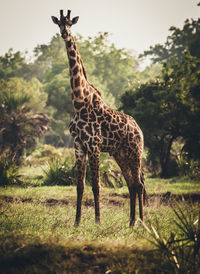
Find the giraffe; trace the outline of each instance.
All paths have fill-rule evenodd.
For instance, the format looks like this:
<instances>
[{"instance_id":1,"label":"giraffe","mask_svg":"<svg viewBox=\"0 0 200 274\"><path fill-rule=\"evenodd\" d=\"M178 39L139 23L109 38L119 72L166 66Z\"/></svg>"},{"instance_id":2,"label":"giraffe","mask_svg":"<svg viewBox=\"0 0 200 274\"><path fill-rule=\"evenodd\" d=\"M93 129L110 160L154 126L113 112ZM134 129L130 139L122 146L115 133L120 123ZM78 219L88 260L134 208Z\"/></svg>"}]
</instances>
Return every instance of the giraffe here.
<instances>
[{"instance_id":1,"label":"giraffe","mask_svg":"<svg viewBox=\"0 0 200 274\"><path fill-rule=\"evenodd\" d=\"M130 220L129 225L133 226L135 222L136 197L138 196L139 204L139 216L143 222L143 197L145 193L144 184L141 169L141 164L143 148L143 134L136 122L132 117L112 109L103 100L100 91L89 82L86 71L77 46L71 32L71 26L77 23L79 17L70 18L71 11L69 9L66 17L60 9L60 20L56 17L52 16L53 22L59 26L61 35L64 40L69 61L69 68L71 87L71 95L74 111L74 115L69 125L69 129L74 141L77 171L77 200L75 226L80 225L81 215L81 206L85 183L86 169L86 157L88 157L92 176L92 189L94 197L95 211L95 219L96 223L100 223L100 205L99 201L100 189L100 175L99 164L100 152L106 152L113 156L120 168L127 184L130 196Z\"/></svg>"}]
</instances>

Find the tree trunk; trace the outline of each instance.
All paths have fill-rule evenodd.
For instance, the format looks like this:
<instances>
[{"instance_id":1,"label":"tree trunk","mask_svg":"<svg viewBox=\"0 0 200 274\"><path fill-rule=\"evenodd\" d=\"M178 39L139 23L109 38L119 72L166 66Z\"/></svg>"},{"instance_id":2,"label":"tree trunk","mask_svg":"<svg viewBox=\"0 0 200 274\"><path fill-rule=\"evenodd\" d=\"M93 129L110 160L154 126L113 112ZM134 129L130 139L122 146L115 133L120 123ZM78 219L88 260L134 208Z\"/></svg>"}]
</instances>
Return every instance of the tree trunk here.
<instances>
[{"instance_id":1,"label":"tree trunk","mask_svg":"<svg viewBox=\"0 0 200 274\"><path fill-rule=\"evenodd\" d=\"M164 153L161 153L161 178L169 178L170 176L169 164L170 156L171 149L173 142L175 139L176 138L172 137L168 140L168 144L166 144L166 150L165 147L165 142L163 142L163 146L162 151Z\"/></svg>"}]
</instances>

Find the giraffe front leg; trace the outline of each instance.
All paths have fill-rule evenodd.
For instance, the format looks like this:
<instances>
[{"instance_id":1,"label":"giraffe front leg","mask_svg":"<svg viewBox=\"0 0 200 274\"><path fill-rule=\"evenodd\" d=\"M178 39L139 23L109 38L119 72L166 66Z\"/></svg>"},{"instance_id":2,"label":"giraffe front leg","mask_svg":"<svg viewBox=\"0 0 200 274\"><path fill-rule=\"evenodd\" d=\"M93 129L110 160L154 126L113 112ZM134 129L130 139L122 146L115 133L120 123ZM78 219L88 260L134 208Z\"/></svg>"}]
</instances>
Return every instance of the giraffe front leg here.
<instances>
[{"instance_id":1,"label":"giraffe front leg","mask_svg":"<svg viewBox=\"0 0 200 274\"><path fill-rule=\"evenodd\" d=\"M81 217L81 212L82 200L84 189L85 184L86 168L86 155L83 150L80 149L80 146L78 150L75 145L76 160L77 170L77 200L76 215L75 224L74 224L76 227L79 226Z\"/></svg>"},{"instance_id":2,"label":"giraffe front leg","mask_svg":"<svg viewBox=\"0 0 200 274\"><path fill-rule=\"evenodd\" d=\"M99 163L99 159L100 153L99 151L95 153L90 153L88 154L89 158L90 167L92 176L92 189L94 197L95 207L95 222L99 224L100 222L100 205L99 201L100 187L100 176Z\"/></svg>"},{"instance_id":3,"label":"giraffe front leg","mask_svg":"<svg viewBox=\"0 0 200 274\"><path fill-rule=\"evenodd\" d=\"M135 222L135 216L136 200L136 191L133 185L129 185L131 186L128 186L130 197L130 224L129 222L130 227L134 226Z\"/></svg>"}]
</instances>

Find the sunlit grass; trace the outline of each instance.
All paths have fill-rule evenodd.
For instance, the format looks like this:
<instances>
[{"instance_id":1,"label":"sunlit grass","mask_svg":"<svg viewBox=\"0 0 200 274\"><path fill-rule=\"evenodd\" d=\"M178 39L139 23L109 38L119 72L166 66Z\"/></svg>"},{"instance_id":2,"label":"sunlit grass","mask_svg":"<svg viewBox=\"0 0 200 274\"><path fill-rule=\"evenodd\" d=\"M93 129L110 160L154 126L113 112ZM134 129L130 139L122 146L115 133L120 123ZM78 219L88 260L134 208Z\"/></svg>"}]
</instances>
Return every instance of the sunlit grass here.
<instances>
[{"instance_id":1,"label":"sunlit grass","mask_svg":"<svg viewBox=\"0 0 200 274\"><path fill-rule=\"evenodd\" d=\"M108 239L119 240L132 240L141 238L140 234L143 235L143 229L139 222L133 228L129 228L129 198L110 196L107 188L105 192L102 188L101 203L101 226L95 225L94 218L93 195L90 187L86 187L83 203L82 216L80 227L75 228L74 223L76 203L76 187L56 187L20 188L15 188L9 187L2 190L2 210L6 210L3 215L5 216L2 223L2 234L17 233L29 233L37 236L46 235L52 235L52 233L57 236L75 239L99 240L100 241ZM163 225L167 227L173 224L170 217L171 209L167 206L163 205L159 207L155 205L145 208L145 219L152 219L158 218ZM6 197L13 197L12 201L6 203Z\"/></svg>"},{"instance_id":2,"label":"sunlit grass","mask_svg":"<svg viewBox=\"0 0 200 274\"><path fill-rule=\"evenodd\" d=\"M146 180L146 184L147 192L151 194L155 193L158 194L162 194L167 192L171 192L174 194L183 194L196 193L200 193L200 181L194 180L192 180L186 177L184 178L179 178L175 177L177 178L166 179L154 178L147 178Z\"/></svg>"}]
</instances>

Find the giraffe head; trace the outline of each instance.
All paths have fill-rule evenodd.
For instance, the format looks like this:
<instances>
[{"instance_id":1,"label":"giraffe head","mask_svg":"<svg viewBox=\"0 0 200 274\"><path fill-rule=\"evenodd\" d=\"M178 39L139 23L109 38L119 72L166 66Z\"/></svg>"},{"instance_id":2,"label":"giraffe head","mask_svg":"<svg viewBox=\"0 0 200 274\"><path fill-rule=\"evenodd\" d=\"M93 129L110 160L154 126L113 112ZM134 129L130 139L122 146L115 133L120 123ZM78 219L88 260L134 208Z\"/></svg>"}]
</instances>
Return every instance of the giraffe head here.
<instances>
[{"instance_id":1,"label":"giraffe head","mask_svg":"<svg viewBox=\"0 0 200 274\"><path fill-rule=\"evenodd\" d=\"M70 34L70 30L72 25L76 24L79 18L80 17L74 17L71 21L70 16L71 10L68 10L67 16L64 16L63 14L63 10L60 10L60 20L56 17L52 16L51 19L52 17L53 22L59 26L61 35L64 40L68 39L67 38Z\"/></svg>"}]
</instances>

